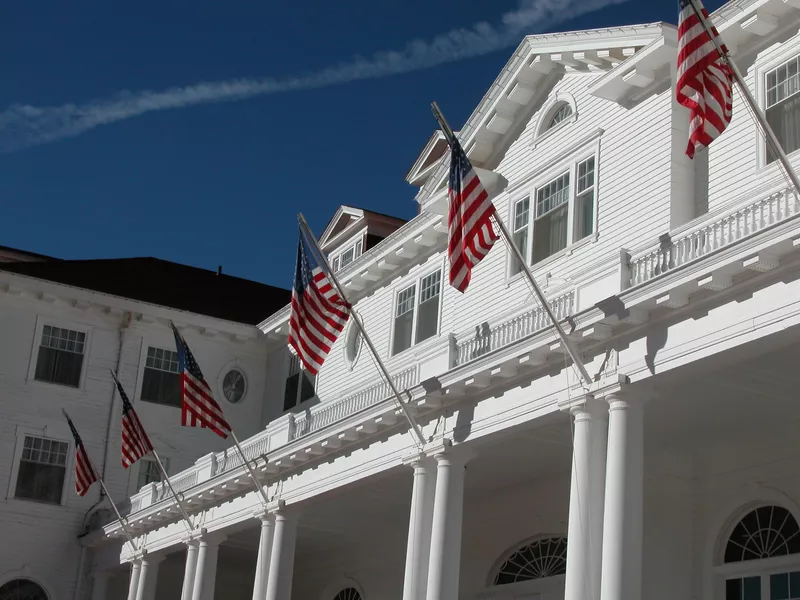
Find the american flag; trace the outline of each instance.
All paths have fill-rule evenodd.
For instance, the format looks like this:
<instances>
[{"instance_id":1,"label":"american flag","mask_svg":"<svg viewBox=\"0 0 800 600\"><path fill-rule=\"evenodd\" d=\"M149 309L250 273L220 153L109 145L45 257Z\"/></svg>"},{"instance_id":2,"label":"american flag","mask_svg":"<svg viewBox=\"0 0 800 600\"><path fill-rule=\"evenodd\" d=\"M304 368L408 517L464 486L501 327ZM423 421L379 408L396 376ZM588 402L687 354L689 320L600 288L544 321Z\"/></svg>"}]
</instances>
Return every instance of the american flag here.
<instances>
[{"instance_id":1,"label":"american flag","mask_svg":"<svg viewBox=\"0 0 800 600\"><path fill-rule=\"evenodd\" d=\"M181 424L185 426L209 428L222 438L226 438L231 429L220 406L213 397L213 394L189 348L186 342L175 326L171 323L176 343L182 382L182 405Z\"/></svg>"},{"instance_id":2,"label":"american flag","mask_svg":"<svg viewBox=\"0 0 800 600\"><path fill-rule=\"evenodd\" d=\"M720 54L695 11L690 0L680 0L679 37L677 67L677 101L690 110L689 140L686 152L691 159L697 150L706 147L726 129L732 118L732 97L733 75L731 68ZM710 18L700 0L695 1L705 20ZM709 27L715 39L719 36L716 28ZM728 52L724 45L720 44L724 52Z\"/></svg>"},{"instance_id":3,"label":"american flag","mask_svg":"<svg viewBox=\"0 0 800 600\"><path fill-rule=\"evenodd\" d=\"M76 451L75 472L75 485L76 493L80 496L84 496L94 482L98 481L98 477L89 458L79 434L72 421L66 413L64 412L74 439Z\"/></svg>"},{"instance_id":4,"label":"american flag","mask_svg":"<svg viewBox=\"0 0 800 600\"><path fill-rule=\"evenodd\" d=\"M301 232L296 265L295 278L292 292L289 334L288 343L295 351L305 367L311 374L317 374L336 339L343 329L349 316L347 303L338 295L324 271L318 266L311 267L307 254L303 236Z\"/></svg>"},{"instance_id":5,"label":"american flag","mask_svg":"<svg viewBox=\"0 0 800 600\"><path fill-rule=\"evenodd\" d=\"M454 138L451 145L451 158L449 182L449 192L450 202L448 224L449 232L448 255L450 267L449 277L451 285L461 292L465 292L470 282L472 268L479 263L489 251L498 238L490 219L495 213L495 208L459 142Z\"/></svg>"},{"instance_id":6,"label":"american flag","mask_svg":"<svg viewBox=\"0 0 800 600\"><path fill-rule=\"evenodd\" d=\"M123 403L122 416L122 464L124 468L128 468L137 461L153 450L153 446L142 425L122 385L112 370L112 376Z\"/></svg>"}]
</instances>

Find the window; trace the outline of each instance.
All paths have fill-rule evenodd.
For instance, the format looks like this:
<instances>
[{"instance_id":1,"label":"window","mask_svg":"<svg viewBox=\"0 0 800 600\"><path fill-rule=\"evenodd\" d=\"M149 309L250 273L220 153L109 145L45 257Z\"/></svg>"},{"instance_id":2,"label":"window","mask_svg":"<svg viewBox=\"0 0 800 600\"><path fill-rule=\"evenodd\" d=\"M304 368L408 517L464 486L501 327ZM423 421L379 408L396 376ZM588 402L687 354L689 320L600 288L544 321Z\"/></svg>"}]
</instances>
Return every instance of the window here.
<instances>
[{"instance_id":1,"label":"window","mask_svg":"<svg viewBox=\"0 0 800 600\"><path fill-rule=\"evenodd\" d=\"M746 514L734 527L725 545L724 564L738 563L736 575L725 577L725 600L800 600L800 555L796 568L787 568L785 561L777 566L770 559L800 554L800 526L788 510L779 506L762 506ZM752 570L746 564L754 560Z\"/></svg>"},{"instance_id":2,"label":"window","mask_svg":"<svg viewBox=\"0 0 800 600\"><path fill-rule=\"evenodd\" d=\"M355 587L349 587L342 590L335 596L333 600L362 600L362 597L360 593Z\"/></svg>"},{"instance_id":3,"label":"window","mask_svg":"<svg viewBox=\"0 0 800 600\"><path fill-rule=\"evenodd\" d=\"M394 335L392 349L392 356L411 347L412 343L416 344L436 335L438 331L439 311L441 284L441 270L423 276L419 281L403 289L398 293L394 321Z\"/></svg>"},{"instance_id":4,"label":"window","mask_svg":"<svg viewBox=\"0 0 800 600\"><path fill-rule=\"evenodd\" d=\"M344 268L360 256L363 252L363 239L359 239L352 245L331 260L331 267L334 272L336 272Z\"/></svg>"},{"instance_id":5,"label":"window","mask_svg":"<svg viewBox=\"0 0 800 600\"><path fill-rule=\"evenodd\" d=\"M227 400L233 404L239 403L244 397L246 390L246 380L244 375L239 369L230 369L223 378L223 394Z\"/></svg>"},{"instance_id":6,"label":"window","mask_svg":"<svg viewBox=\"0 0 800 600\"><path fill-rule=\"evenodd\" d=\"M314 386L314 377L302 367L298 357L292 353L290 360L289 371L285 384L284 399L284 411L289 410L302 403L314 397L316 394Z\"/></svg>"},{"instance_id":7,"label":"window","mask_svg":"<svg viewBox=\"0 0 800 600\"><path fill-rule=\"evenodd\" d=\"M786 153L788 154L800 148L800 55L768 72L766 76L766 118ZM767 157L767 164L774 162L777 158L768 148Z\"/></svg>"},{"instance_id":8,"label":"window","mask_svg":"<svg viewBox=\"0 0 800 600\"><path fill-rule=\"evenodd\" d=\"M0 586L0 600L49 600L46 592L36 583L28 579L14 579Z\"/></svg>"},{"instance_id":9,"label":"window","mask_svg":"<svg viewBox=\"0 0 800 600\"><path fill-rule=\"evenodd\" d=\"M148 347L142 384L141 400L176 407L181 407L181 383L178 356L177 352L153 347Z\"/></svg>"},{"instance_id":10,"label":"window","mask_svg":"<svg viewBox=\"0 0 800 600\"><path fill-rule=\"evenodd\" d=\"M43 328L34 377L38 380L74 387L79 387L86 337L85 333L52 326L46 324Z\"/></svg>"},{"instance_id":11,"label":"window","mask_svg":"<svg viewBox=\"0 0 800 600\"><path fill-rule=\"evenodd\" d=\"M151 483L157 483L162 480L161 473L155 460L147 458L140 459L138 476L137 489L138 490ZM165 469L169 470L169 464L168 459L161 457Z\"/></svg>"},{"instance_id":12,"label":"window","mask_svg":"<svg viewBox=\"0 0 800 600\"><path fill-rule=\"evenodd\" d=\"M47 438L25 435L17 475L15 494L16 498L40 501L57 504L61 503L66 471L67 453L69 447L68 443Z\"/></svg>"},{"instance_id":13,"label":"window","mask_svg":"<svg viewBox=\"0 0 800 600\"><path fill-rule=\"evenodd\" d=\"M562 537L555 537L536 540L523 546L515 551L502 563L494 580L494 585L502 585L566 574L567 539Z\"/></svg>"},{"instance_id":14,"label":"window","mask_svg":"<svg viewBox=\"0 0 800 600\"><path fill-rule=\"evenodd\" d=\"M352 369L358 359L363 343L363 338L360 329L352 323L350 324L347 334L345 348L345 359Z\"/></svg>"},{"instance_id":15,"label":"window","mask_svg":"<svg viewBox=\"0 0 800 600\"><path fill-rule=\"evenodd\" d=\"M523 255L530 263L534 264L559 252L569 245L589 236L594 232L596 195L596 167L594 155L580 162L576 163L563 173L536 189L532 216L530 196L519 200L513 205L513 239ZM523 269L514 259L510 266L511 275L518 273Z\"/></svg>"},{"instance_id":16,"label":"window","mask_svg":"<svg viewBox=\"0 0 800 600\"><path fill-rule=\"evenodd\" d=\"M563 103L558 107L556 111L550 119L545 129L546 130L553 129L572 116L573 112L571 105L567 103Z\"/></svg>"}]
</instances>

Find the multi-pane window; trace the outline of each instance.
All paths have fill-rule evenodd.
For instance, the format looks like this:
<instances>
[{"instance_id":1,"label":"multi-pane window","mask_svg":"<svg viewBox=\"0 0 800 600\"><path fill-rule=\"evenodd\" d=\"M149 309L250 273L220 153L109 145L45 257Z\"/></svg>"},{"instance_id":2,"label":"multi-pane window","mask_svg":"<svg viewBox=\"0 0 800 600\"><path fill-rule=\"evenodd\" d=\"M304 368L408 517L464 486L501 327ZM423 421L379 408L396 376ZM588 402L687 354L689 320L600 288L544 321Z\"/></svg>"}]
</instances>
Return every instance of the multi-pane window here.
<instances>
[{"instance_id":1,"label":"multi-pane window","mask_svg":"<svg viewBox=\"0 0 800 600\"><path fill-rule=\"evenodd\" d=\"M517 246L529 262L536 263L562 250L571 244L594 233L596 186L596 165L594 156L573 165L567 170L538 188L535 193L533 207L529 197L523 198L515 203L513 209L513 237ZM513 259L511 266L511 275L521 272L521 266Z\"/></svg>"},{"instance_id":2,"label":"multi-pane window","mask_svg":"<svg viewBox=\"0 0 800 600\"><path fill-rule=\"evenodd\" d=\"M289 410L303 402L307 401L316 395L313 375L303 368L297 356L293 354L290 359L288 375L285 382L284 399L284 411Z\"/></svg>"},{"instance_id":3,"label":"multi-pane window","mask_svg":"<svg viewBox=\"0 0 800 600\"><path fill-rule=\"evenodd\" d=\"M564 103L559 107L550 119L547 125L546 130L552 129L559 125L573 115L573 111L571 105Z\"/></svg>"},{"instance_id":4,"label":"multi-pane window","mask_svg":"<svg viewBox=\"0 0 800 600\"><path fill-rule=\"evenodd\" d=\"M178 354L174 351L152 347L148 347L142 385L141 399L145 401L177 407L181 406L181 383L179 369Z\"/></svg>"},{"instance_id":5,"label":"multi-pane window","mask_svg":"<svg viewBox=\"0 0 800 600\"><path fill-rule=\"evenodd\" d=\"M360 256L363 252L363 239L359 239L354 244L332 259L331 263L331 267L334 272L336 272L344 268Z\"/></svg>"},{"instance_id":6,"label":"multi-pane window","mask_svg":"<svg viewBox=\"0 0 800 600\"><path fill-rule=\"evenodd\" d=\"M69 447L68 443L41 437L25 435L23 442L23 448L18 469L15 493L15 498L34 500L57 504L61 502L66 472L67 455Z\"/></svg>"},{"instance_id":7,"label":"multi-pane window","mask_svg":"<svg viewBox=\"0 0 800 600\"><path fill-rule=\"evenodd\" d=\"M423 277L417 282L403 289L398 293L394 319L394 329L392 349L393 355L403 351L418 343L436 335L438 331L441 285L441 271L435 271Z\"/></svg>"},{"instance_id":8,"label":"multi-pane window","mask_svg":"<svg viewBox=\"0 0 800 600\"><path fill-rule=\"evenodd\" d=\"M45 325L42 332L34 377L38 380L75 387L79 387L86 340L86 333L63 328Z\"/></svg>"},{"instance_id":9,"label":"multi-pane window","mask_svg":"<svg viewBox=\"0 0 800 600\"><path fill-rule=\"evenodd\" d=\"M766 117L768 122L787 154L800 149L800 55L766 73ZM768 148L767 157L768 163L775 161L777 157Z\"/></svg>"},{"instance_id":10,"label":"multi-pane window","mask_svg":"<svg viewBox=\"0 0 800 600\"><path fill-rule=\"evenodd\" d=\"M156 483L162 481L161 473L155 460L147 458L142 458L139 463L139 470L138 475L137 490L151 483ZM161 459L165 469L169 470L169 465L168 460L162 457Z\"/></svg>"}]
</instances>

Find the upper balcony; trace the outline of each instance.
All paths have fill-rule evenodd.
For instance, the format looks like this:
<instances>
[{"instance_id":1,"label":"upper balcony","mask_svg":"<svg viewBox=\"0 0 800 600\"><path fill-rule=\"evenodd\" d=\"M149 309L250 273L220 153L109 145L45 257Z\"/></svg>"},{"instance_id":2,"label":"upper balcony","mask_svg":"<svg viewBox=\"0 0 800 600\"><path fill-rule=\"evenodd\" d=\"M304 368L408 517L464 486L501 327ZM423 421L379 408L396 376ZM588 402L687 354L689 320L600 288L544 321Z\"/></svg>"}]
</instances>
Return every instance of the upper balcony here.
<instances>
[{"instance_id":1,"label":"upper balcony","mask_svg":"<svg viewBox=\"0 0 800 600\"><path fill-rule=\"evenodd\" d=\"M621 251L617 261L601 260L602 268L593 272L590 280L576 282L551 294L551 307L580 353L589 358L603 352L610 340L666 311L689 309L694 298L707 298L774 269L790 259L800 245L800 204L791 190L780 189L718 213L708 214L634 252ZM476 390L522 373L546 372L565 362L565 351L541 307L534 306L483 324L475 330L440 337L425 359L394 374L394 382L416 415L430 414ZM376 372L373 382L338 399L320 403L297 415L287 413L241 444L262 485L331 458L357 444L386 431L406 427L395 398ZM170 478L191 513L249 491L253 486L238 454L231 449L201 457L194 466ZM150 484L130 498L129 526L136 535L179 517L179 512L163 484ZM114 522L105 526L107 536L120 536L120 528Z\"/></svg>"}]
</instances>

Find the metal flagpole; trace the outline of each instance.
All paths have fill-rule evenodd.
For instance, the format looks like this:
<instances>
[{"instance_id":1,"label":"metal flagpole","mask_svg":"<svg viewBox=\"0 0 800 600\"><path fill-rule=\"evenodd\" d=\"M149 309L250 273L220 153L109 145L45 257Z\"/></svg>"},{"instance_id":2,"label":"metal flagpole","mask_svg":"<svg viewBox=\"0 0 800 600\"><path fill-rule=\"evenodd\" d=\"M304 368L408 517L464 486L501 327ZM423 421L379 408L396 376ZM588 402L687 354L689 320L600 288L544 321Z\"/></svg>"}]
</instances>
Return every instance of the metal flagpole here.
<instances>
[{"instance_id":1,"label":"metal flagpole","mask_svg":"<svg viewBox=\"0 0 800 600\"><path fill-rule=\"evenodd\" d=\"M554 326L571 359L579 371L587 386L591 386L593 381L577 352L552 311L550 306L537 284L527 262L513 240L502 220L495 212L493 218L500 231L505 242L521 266L530 285ZM446 138L451 146L457 141L454 133L445 119L436 102L433 102L431 106L433 114L441 127Z\"/></svg>"},{"instance_id":2,"label":"metal flagpole","mask_svg":"<svg viewBox=\"0 0 800 600\"><path fill-rule=\"evenodd\" d=\"M269 500L262 486L258 481L255 473L245 455L237 437L231 428L230 432L236 448L241 456L249 475L260 494L263 500L265 508L269 505Z\"/></svg>"},{"instance_id":3,"label":"metal flagpole","mask_svg":"<svg viewBox=\"0 0 800 600\"><path fill-rule=\"evenodd\" d=\"M165 482L176 501L177 506L181 512L183 518L188 526L190 536L194 529L194 525L181 501L181 500L171 483L168 475L158 454L154 448L151 451L151 452L161 473L162 479Z\"/></svg>"},{"instance_id":4,"label":"metal flagpole","mask_svg":"<svg viewBox=\"0 0 800 600\"><path fill-rule=\"evenodd\" d=\"M319 247L316 239L311 232L302 213L298 213L298 219L307 239L311 244L319 262L324 268L341 299L345 301L348 313L354 321L376 363L416 436L421 447L425 445L425 439L419 426L403 400L389 373L366 331L360 318L351 305L347 301L343 290L331 269L326 257Z\"/></svg>"},{"instance_id":5,"label":"metal flagpole","mask_svg":"<svg viewBox=\"0 0 800 600\"><path fill-rule=\"evenodd\" d=\"M135 555L137 548L133 540L133 537L127 526L127 521L122 516L115 503L110 495L106 486L89 455L84 446L84 452L86 457L95 473L103 491L117 517L130 545ZM66 410L62 408L62 412L67 420L71 423L71 420Z\"/></svg>"},{"instance_id":6,"label":"metal flagpole","mask_svg":"<svg viewBox=\"0 0 800 600\"><path fill-rule=\"evenodd\" d=\"M784 151L780 142L774 133L755 99L752 95L737 66L726 51L722 47L717 36L713 35L712 28L704 17L695 0L689 0L695 13L716 49L729 66L743 95L764 135L768 144L777 157L795 189L796 195L800 193L800 180L791 165L787 156Z\"/></svg>"}]
</instances>

